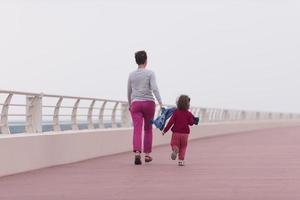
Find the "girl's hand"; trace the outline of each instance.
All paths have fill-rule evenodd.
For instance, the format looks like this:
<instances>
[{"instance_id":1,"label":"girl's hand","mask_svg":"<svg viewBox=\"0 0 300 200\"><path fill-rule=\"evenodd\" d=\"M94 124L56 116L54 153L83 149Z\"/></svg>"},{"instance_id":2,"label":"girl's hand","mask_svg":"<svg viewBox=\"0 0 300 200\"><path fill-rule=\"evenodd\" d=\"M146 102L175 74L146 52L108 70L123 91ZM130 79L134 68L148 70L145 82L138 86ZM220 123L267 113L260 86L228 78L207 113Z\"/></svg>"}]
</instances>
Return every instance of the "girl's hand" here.
<instances>
[{"instance_id":1,"label":"girl's hand","mask_svg":"<svg viewBox=\"0 0 300 200\"><path fill-rule=\"evenodd\" d=\"M164 137L165 133L165 132L163 131L161 132Z\"/></svg>"}]
</instances>

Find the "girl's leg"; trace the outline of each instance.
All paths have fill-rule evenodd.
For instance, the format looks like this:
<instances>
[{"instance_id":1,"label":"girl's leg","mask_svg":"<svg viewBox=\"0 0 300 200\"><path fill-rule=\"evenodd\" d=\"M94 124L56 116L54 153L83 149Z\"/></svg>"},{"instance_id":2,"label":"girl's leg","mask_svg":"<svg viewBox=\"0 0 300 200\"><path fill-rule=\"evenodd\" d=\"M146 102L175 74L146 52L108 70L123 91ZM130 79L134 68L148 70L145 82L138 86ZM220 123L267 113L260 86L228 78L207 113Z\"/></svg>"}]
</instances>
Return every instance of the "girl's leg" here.
<instances>
[{"instance_id":1,"label":"girl's leg","mask_svg":"<svg viewBox=\"0 0 300 200\"><path fill-rule=\"evenodd\" d=\"M179 151L180 145L180 134L178 133L173 133L172 135L171 142L171 146L173 151L177 150L178 151Z\"/></svg>"},{"instance_id":2,"label":"girl's leg","mask_svg":"<svg viewBox=\"0 0 300 200\"><path fill-rule=\"evenodd\" d=\"M131 106L131 114L134 128L133 135L133 151L136 152L141 152L142 134L143 116L142 112L141 111L141 102L133 102Z\"/></svg>"},{"instance_id":3,"label":"girl's leg","mask_svg":"<svg viewBox=\"0 0 300 200\"><path fill-rule=\"evenodd\" d=\"M171 145L173 152L175 150L179 150L180 146L180 140L179 136L181 136L177 133L173 133L172 136L171 141Z\"/></svg>"},{"instance_id":4,"label":"girl's leg","mask_svg":"<svg viewBox=\"0 0 300 200\"><path fill-rule=\"evenodd\" d=\"M171 158L172 160L176 160L178 152L179 152L180 144L180 134L176 133L174 133L172 134L171 143L172 151Z\"/></svg>"},{"instance_id":5,"label":"girl's leg","mask_svg":"<svg viewBox=\"0 0 300 200\"><path fill-rule=\"evenodd\" d=\"M154 118L155 110L155 103L151 101L147 101L143 102L143 107L144 125L144 154L145 152L148 156L152 151L152 145L153 137L152 124L149 122Z\"/></svg>"},{"instance_id":6,"label":"girl's leg","mask_svg":"<svg viewBox=\"0 0 300 200\"><path fill-rule=\"evenodd\" d=\"M183 160L182 161L184 160L187 147L188 139L188 134L180 134L180 141L179 156L179 160Z\"/></svg>"}]
</instances>

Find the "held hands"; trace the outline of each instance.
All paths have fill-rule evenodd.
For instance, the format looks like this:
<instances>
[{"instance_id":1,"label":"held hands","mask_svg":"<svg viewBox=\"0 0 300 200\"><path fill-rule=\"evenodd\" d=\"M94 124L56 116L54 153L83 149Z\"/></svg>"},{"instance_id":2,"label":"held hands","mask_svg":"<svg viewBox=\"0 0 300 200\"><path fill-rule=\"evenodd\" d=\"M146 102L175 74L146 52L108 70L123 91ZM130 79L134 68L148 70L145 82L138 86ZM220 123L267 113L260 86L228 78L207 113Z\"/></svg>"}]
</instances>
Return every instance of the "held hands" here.
<instances>
[{"instance_id":1,"label":"held hands","mask_svg":"<svg viewBox=\"0 0 300 200\"><path fill-rule=\"evenodd\" d=\"M167 132L161 131L162 135L164 136L166 133Z\"/></svg>"},{"instance_id":2,"label":"held hands","mask_svg":"<svg viewBox=\"0 0 300 200\"><path fill-rule=\"evenodd\" d=\"M159 103L159 104L159 105L162 110L163 106L162 102Z\"/></svg>"}]
</instances>

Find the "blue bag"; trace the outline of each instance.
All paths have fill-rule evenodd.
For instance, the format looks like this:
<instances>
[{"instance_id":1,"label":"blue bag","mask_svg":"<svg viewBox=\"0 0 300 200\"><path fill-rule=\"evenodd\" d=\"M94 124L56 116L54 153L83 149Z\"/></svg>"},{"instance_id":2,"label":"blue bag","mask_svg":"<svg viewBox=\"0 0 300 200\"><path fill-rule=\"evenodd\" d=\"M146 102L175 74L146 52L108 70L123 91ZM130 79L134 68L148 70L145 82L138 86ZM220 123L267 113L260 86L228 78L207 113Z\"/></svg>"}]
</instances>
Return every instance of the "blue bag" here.
<instances>
[{"instance_id":1,"label":"blue bag","mask_svg":"<svg viewBox=\"0 0 300 200\"><path fill-rule=\"evenodd\" d=\"M156 127L157 128L161 130L162 131L164 129L166 122L172 115L176 110L178 108L172 107L174 108L162 108L160 116L158 116L155 120L151 120L151 124L154 124Z\"/></svg>"}]
</instances>

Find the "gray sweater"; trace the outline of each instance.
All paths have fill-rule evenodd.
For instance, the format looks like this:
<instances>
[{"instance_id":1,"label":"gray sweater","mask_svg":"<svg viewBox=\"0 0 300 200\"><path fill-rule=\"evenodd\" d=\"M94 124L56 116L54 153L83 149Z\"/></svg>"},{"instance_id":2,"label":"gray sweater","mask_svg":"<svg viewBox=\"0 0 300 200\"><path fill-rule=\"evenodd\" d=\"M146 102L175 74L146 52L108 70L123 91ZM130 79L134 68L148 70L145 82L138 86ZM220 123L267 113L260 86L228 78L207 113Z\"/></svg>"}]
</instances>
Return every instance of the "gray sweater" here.
<instances>
[{"instance_id":1,"label":"gray sweater","mask_svg":"<svg viewBox=\"0 0 300 200\"><path fill-rule=\"evenodd\" d=\"M128 99L129 104L130 104L135 101L146 101L150 100L151 101L155 101L153 96L153 92L158 102L160 103L162 102L156 82L155 75L153 71L146 69L141 68L143 69L138 69L130 73L128 80L128 87L127 91Z\"/></svg>"}]
</instances>

